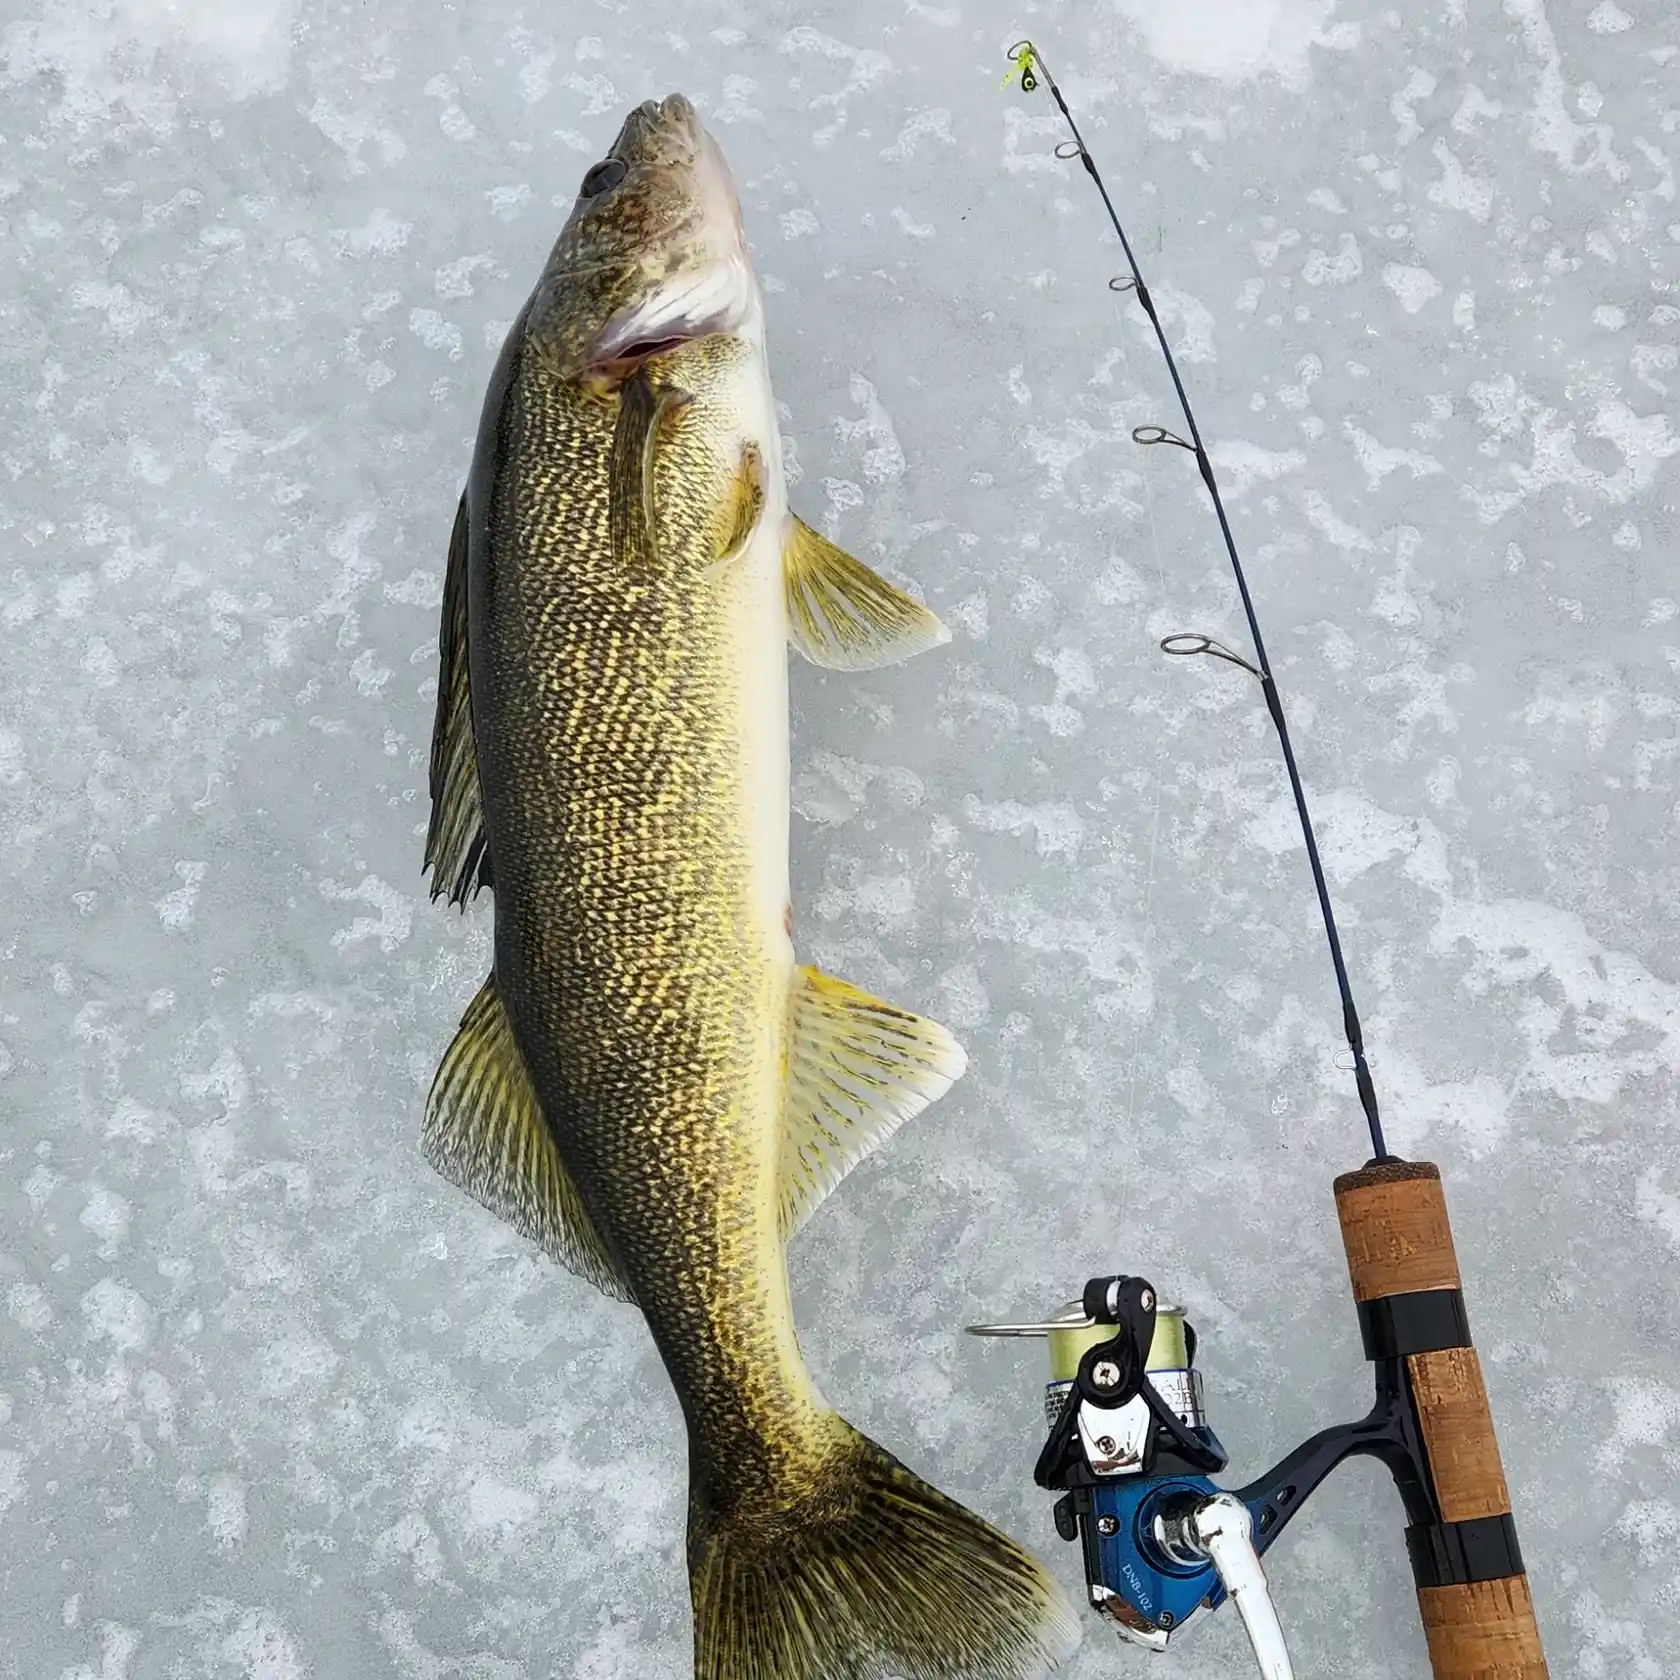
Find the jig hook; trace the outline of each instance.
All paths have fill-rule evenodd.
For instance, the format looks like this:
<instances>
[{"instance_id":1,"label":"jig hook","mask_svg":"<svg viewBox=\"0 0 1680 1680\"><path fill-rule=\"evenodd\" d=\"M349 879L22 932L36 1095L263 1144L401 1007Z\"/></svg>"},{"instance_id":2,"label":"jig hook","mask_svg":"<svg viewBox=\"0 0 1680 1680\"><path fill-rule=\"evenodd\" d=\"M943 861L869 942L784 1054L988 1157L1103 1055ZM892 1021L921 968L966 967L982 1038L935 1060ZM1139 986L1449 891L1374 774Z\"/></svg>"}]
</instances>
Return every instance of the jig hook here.
<instances>
[{"instance_id":1,"label":"jig hook","mask_svg":"<svg viewBox=\"0 0 1680 1680\"><path fill-rule=\"evenodd\" d=\"M1023 39L1010 48L1007 54L1014 66L1001 84L1006 87L1012 82L1018 79L1023 92L1030 94L1037 90L1038 82L1032 66L1037 53L1031 41Z\"/></svg>"}]
</instances>

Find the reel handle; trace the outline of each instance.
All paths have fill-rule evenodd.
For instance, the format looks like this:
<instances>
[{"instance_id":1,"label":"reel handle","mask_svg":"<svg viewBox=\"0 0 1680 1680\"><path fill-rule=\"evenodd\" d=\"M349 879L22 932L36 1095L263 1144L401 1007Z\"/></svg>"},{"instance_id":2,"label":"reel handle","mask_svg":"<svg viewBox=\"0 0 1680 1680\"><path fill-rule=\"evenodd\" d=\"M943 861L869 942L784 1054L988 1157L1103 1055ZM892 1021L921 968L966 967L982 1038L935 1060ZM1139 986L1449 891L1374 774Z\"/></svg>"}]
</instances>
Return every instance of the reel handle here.
<instances>
[{"instance_id":1,"label":"reel handle","mask_svg":"<svg viewBox=\"0 0 1680 1680\"><path fill-rule=\"evenodd\" d=\"M1512 1519L1510 1501L1483 1379L1463 1310L1461 1282L1439 1171L1430 1163L1390 1159L1338 1177L1333 1189L1368 1358L1402 1361L1420 1425L1422 1457L1440 1521L1407 1529L1431 1665L1436 1680L1547 1680L1548 1672Z\"/></svg>"}]
</instances>

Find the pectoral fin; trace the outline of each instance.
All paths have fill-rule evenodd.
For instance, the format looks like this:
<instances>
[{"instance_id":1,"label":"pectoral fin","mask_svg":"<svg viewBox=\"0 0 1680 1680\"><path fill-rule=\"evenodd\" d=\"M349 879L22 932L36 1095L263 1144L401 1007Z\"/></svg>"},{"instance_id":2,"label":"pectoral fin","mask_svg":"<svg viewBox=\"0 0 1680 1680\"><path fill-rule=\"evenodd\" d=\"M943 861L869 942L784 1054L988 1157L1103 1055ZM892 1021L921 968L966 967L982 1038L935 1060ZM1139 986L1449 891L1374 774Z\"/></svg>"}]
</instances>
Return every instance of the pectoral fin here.
<instances>
[{"instance_id":1,"label":"pectoral fin","mask_svg":"<svg viewBox=\"0 0 1680 1680\"><path fill-rule=\"evenodd\" d=\"M722 511L716 557L710 569L715 572L726 567L743 553L757 528L766 503L766 483L762 452L755 442L748 440L744 445L741 458Z\"/></svg>"},{"instance_id":2,"label":"pectoral fin","mask_svg":"<svg viewBox=\"0 0 1680 1680\"><path fill-rule=\"evenodd\" d=\"M669 414L693 401L691 394L670 386L656 388L645 363L623 382L610 459L609 520L614 553L654 561L658 554L654 475L655 450L661 426Z\"/></svg>"},{"instance_id":3,"label":"pectoral fin","mask_svg":"<svg viewBox=\"0 0 1680 1680\"><path fill-rule=\"evenodd\" d=\"M967 1056L946 1029L931 1021L892 1006L835 977L806 966L797 970L791 996L787 1087L780 1189L780 1220L784 1240L789 1239L848 1171L909 1119L946 1092L964 1070Z\"/></svg>"},{"instance_id":4,"label":"pectoral fin","mask_svg":"<svg viewBox=\"0 0 1680 1680\"><path fill-rule=\"evenodd\" d=\"M485 841L469 691L467 582L468 574L468 515L465 494L461 497L448 552L442 606L439 683L429 774L432 807L423 866L432 872L431 898L447 893L451 902L462 904L491 882L490 860Z\"/></svg>"},{"instance_id":5,"label":"pectoral fin","mask_svg":"<svg viewBox=\"0 0 1680 1680\"><path fill-rule=\"evenodd\" d=\"M784 548L784 570L790 643L813 663L834 669L863 670L894 663L949 640L951 635L935 614L794 516Z\"/></svg>"},{"instance_id":6,"label":"pectoral fin","mask_svg":"<svg viewBox=\"0 0 1680 1680\"><path fill-rule=\"evenodd\" d=\"M615 1299L634 1299L565 1166L541 1108L492 974L468 1009L437 1074L429 1096L422 1136L422 1154L438 1172L556 1259Z\"/></svg>"}]
</instances>

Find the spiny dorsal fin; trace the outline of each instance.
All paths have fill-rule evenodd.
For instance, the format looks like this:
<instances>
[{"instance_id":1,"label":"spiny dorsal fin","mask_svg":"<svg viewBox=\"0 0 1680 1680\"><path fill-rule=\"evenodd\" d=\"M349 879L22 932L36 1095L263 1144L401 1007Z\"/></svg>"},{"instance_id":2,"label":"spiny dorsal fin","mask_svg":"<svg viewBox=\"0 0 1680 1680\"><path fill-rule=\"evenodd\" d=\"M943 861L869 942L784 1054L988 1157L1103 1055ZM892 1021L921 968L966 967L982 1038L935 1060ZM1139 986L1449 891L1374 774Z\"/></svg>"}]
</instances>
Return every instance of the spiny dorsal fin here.
<instances>
[{"instance_id":1,"label":"spiny dorsal fin","mask_svg":"<svg viewBox=\"0 0 1680 1680\"><path fill-rule=\"evenodd\" d=\"M946 1029L931 1021L885 1003L846 982L807 966L796 972L790 1003L787 1086L780 1185L780 1219L784 1241L790 1238L852 1167L908 1120L946 1092L966 1068L966 1055Z\"/></svg>"},{"instance_id":2,"label":"spiny dorsal fin","mask_svg":"<svg viewBox=\"0 0 1680 1680\"><path fill-rule=\"evenodd\" d=\"M468 898L492 882L484 832L469 693L467 584L468 564L468 519L466 496L462 494L449 547L442 606L439 685L430 763L431 816L426 843L424 867L432 872L431 898L447 893L450 901L464 906Z\"/></svg>"},{"instance_id":3,"label":"spiny dorsal fin","mask_svg":"<svg viewBox=\"0 0 1680 1680\"><path fill-rule=\"evenodd\" d=\"M562 1161L511 1028L492 973L472 1003L437 1073L428 1100L421 1145L426 1160L442 1175L559 1261L615 1299L634 1299Z\"/></svg>"},{"instance_id":4,"label":"spiny dorsal fin","mask_svg":"<svg viewBox=\"0 0 1680 1680\"><path fill-rule=\"evenodd\" d=\"M791 520L783 557L790 644L814 663L834 669L863 670L890 664L949 641L950 633L934 613L794 516Z\"/></svg>"}]
</instances>

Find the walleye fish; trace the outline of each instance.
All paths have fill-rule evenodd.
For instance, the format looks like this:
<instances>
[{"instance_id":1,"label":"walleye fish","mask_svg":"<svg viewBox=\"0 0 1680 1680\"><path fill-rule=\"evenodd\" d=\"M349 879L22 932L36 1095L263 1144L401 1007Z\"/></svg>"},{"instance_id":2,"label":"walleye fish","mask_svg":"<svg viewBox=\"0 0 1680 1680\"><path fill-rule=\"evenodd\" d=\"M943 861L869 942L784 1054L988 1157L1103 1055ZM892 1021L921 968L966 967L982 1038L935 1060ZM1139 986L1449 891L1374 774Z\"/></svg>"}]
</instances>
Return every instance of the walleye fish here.
<instances>
[{"instance_id":1,"label":"walleye fish","mask_svg":"<svg viewBox=\"0 0 1680 1680\"><path fill-rule=\"evenodd\" d=\"M855 1162L960 1076L965 1056L946 1030L795 960L789 898L788 642L820 665L861 670L948 640L935 615L789 514L762 312L728 166L687 99L676 95L632 110L607 155L594 165L495 367L448 556L426 859L435 898L494 886L494 965L439 1069L427 1106L422 1148L446 1177L604 1291L640 1307L681 1402L689 1434L688 1551L698 1680L859 1680L870 1675L1011 1677L1041 1670L1075 1642L1071 1608L1032 1555L918 1478L823 1403L797 1347L785 1244Z\"/></svg>"}]
</instances>

